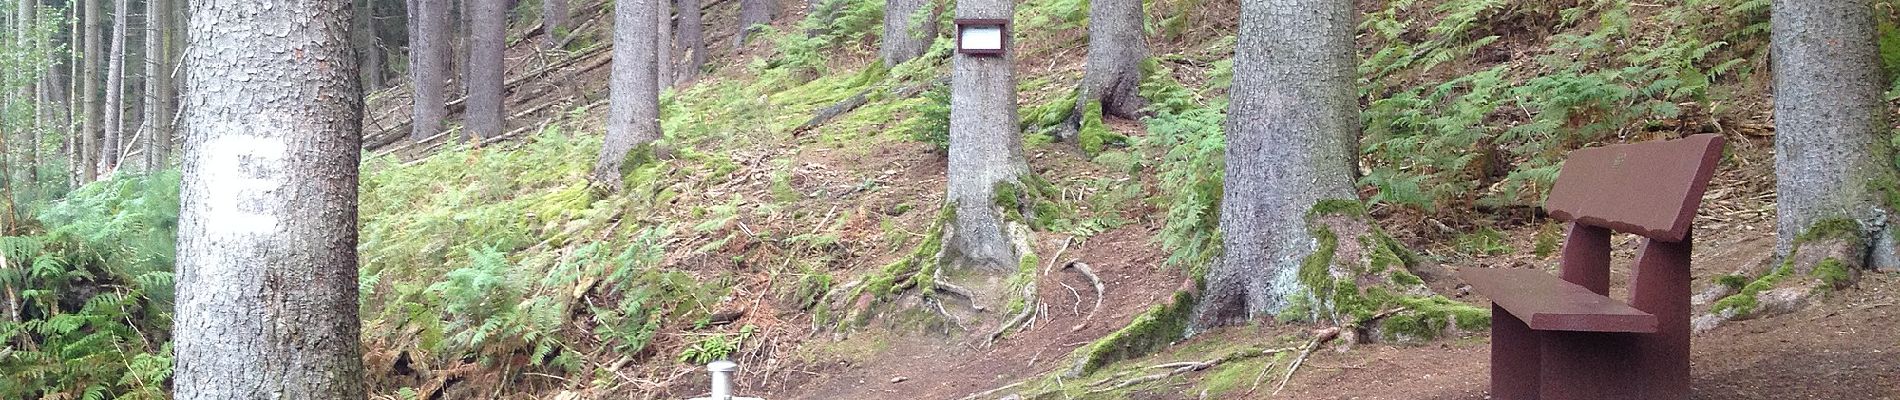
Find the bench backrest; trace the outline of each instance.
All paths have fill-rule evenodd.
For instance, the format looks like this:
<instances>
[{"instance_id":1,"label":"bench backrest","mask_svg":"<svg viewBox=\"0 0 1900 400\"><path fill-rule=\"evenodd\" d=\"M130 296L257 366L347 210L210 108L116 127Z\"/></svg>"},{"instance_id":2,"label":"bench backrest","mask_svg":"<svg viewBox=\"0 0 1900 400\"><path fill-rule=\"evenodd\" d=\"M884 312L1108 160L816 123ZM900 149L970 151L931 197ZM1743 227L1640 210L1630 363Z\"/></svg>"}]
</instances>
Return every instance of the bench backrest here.
<instances>
[{"instance_id":1,"label":"bench backrest","mask_svg":"<svg viewBox=\"0 0 1900 400\"><path fill-rule=\"evenodd\" d=\"M1698 134L1681 139L1580 149L1572 152L1562 168L1545 204L1546 211L1556 219L1641 235L1656 240L1671 242L1682 241L1687 236L1707 185L1721 156L1725 140L1718 134Z\"/></svg>"}]
</instances>

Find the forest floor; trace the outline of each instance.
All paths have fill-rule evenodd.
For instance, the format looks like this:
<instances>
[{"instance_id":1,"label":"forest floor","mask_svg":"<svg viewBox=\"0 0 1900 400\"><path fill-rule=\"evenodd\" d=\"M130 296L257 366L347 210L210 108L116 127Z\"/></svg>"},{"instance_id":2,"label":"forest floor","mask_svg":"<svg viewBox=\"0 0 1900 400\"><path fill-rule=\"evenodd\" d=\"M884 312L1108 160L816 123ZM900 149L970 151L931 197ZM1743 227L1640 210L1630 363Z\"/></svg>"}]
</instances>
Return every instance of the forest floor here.
<instances>
[{"instance_id":1,"label":"forest floor","mask_svg":"<svg viewBox=\"0 0 1900 400\"><path fill-rule=\"evenodd\" d=\"M705 209L729 203L727 221L671 237L664 266L731 289L716 308L746 311L723 328L667 327L642 354L603 354L600 364L634 365L602 380L616 384L548 383L521 389L542 398L686 398L704 393L707 378L699 366L671 362L692 338L733 333L741 325L763 332L735 356L748 368L738 379L739 394L774 399L994 399L1060 385L1077 349L1109 335L1184 286L1186 271L1166 264L1168 253L1156 242L1167 213L1150 200L1158 195L1152 171L1116 172L1063 144L1028 143L1029 163L1036 173L1064 189L1062 201L1090 216L1123 222L1082 236L1040 231L1036 237L1038 300L1047 308L1028 329L987 346L972 333L923 332L875 321L861 328L838 329L777 298L796 274L835 274L839 282L870 275L907 252L935 213L915 212L942 203L944 158L924 145L898 136L889 115L795 135L782 132L835 101L798 93L848 74L837 73L809 86L732 102L706 91L676 94L677 109L707 112L679 125L706 125L733 118L744 122L719 126L699 151L726 156L725 172L682 184L679 198L626 225L662 221L690 226L711 218ZM1693 338L1693 385L1696 399L1900 399L1900 280L1900 275L1868 274L1858 286L1830 295L1794 314L1727 323ZM1360 344L1347 349L1321 347L1288 378L1284 359L1263 359L1229 363L1114 392L1073 398L1195 399L1206 398L1355 399L1487 399L1489 341L1486 332L1464 332L1455 337L1415 344ZM1718 277L1770 261L1774 245L1772 132L1742 129L1728 132L1731 151L1707 194L1699 218L1694 270L1698 292ZM1372 206L1379 225L1441 268L1554 268L1555 259L1530 255L1540 238L1561 233L1561 226L1524 207L1449 215L1421 215ZM546 51L519 45L512 47L510 101L512 138L525 138L563 117L577 132L602 132L609 55L604 46L575 44L572 51ZM1210 357L1210 353L1244 347L1279 347L1304 343L1316 325L1264 323L1203 333L1154 354L1116 364L1121 370ZM1080 77L1080 53L1070 29L1026 44L1023 52L1051 60L1023 63L1023 108L1066 92L1068 82ZM738 48L722 40L734 34L732 9L707 14L715 57L704 85L736 89L732 81L757 77L745 61L772 50L764 39ZM1164 52L1221 58L1220 51L1199 49L1232 29L1233 3L1214 2L1196 9L1193 34L1159 46ZM407 93L393 89L375 97L369 124L392 143L405 132ZM1498 227L1507 253L1476 256L1458 248L1457 239L1478 228ZM1613 295L1620 297L1638 241L1625 235L1614 242ZM1434 289L1474 306L1487 304L1448 274L1423 274ZM831 235L831 245L801 247L759 238L758 231ZM1766 100L1751 95L1727 112L1752 125L1765 123ZM430 156L447 139L379 148L408 161ZM1077 261L1090 265L1103 283L1099 310L1090 281L1062 265ZM1212 81L1211 68L1182 68L1177 79L1197 87ZM1145 136L1140 123L1109 119L1110 128L1129 137ZM463 391L493 393L510 381L496 378ZM1127 200L1096 201L1130 185L1138 187ZM671 167L711 169L697 161L675 160ZM794 30L794 17L777 20L779 30ZM856 58L835 64L862 65Z\"/></svg>"},{"instance_id":2,"label":"forest floor","mask_svg":"<svg viewBox=\"0 0 1900 400\"><path fill-rule=\"evenodd\" d=\"M1112 296L1096 321L1080 322L1074 314L1050 313L1055 319L988 349L946 345L937 338L874 332L825 346L832 349L857 348L847 357L831 355L805 378L776 383L762 393L769 398L804 399L867 399L878 398L959 399L1068 368L1058 359L1147 307L1177 277L1156 270L1159 252L1133 227L1106 234L1081 253L1101 268ZM1693 338L1694 399L1900 399L1900 328L1900 275L1870 274L1855 288L1838 293L1798 313L1755 320L1734 321ZM1487 399L1489 337L1482 332L1418 345L1367 344L1343 351L1316 351L1277 395L1270 394L1279 374L1275 373L1253 394L1234 393L1218 397L1202 397L1202 377L1220 374L1219 370L1173 377L1154 390L1137 393L1130 398L1155 399L1231 398L1444 400ZM1701 237L1694 261L1698 284L1747 264L1764 262L1772 253L1772 225L1757 223L1744 228L1720 230ZM1202 345L1277 344L1302 334L1310 327L1270 324L1233 328L1197 336L1165 353L1133 361L1137 365L1206 359L1193 351ZM1628 261L1636 240L1619 241L1618 266ZM1044 296L1068 296L1065 289L1044 284ZM1627 269L1620 269L1615 280L1619 286L1627 280ZM1491 267L1483 261L1448 268ZM981 398L1000 398L1013 391L1005 390ZM1484 305L1475 294L1460 300ZM1250 369L1242 378L1256 378Z\"/></svg>"}]
</instances>

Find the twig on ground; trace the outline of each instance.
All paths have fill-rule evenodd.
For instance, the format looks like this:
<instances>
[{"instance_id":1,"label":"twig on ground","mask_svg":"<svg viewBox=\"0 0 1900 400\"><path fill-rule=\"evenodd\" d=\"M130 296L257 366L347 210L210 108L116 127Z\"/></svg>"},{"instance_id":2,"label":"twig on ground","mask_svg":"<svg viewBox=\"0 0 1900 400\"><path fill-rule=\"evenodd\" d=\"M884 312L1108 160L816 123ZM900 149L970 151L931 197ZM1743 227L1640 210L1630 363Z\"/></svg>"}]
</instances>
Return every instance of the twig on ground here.
<instances>
[{"instance_id":1,"label":"twig on ground","mask_svg":"<svg viewBox=\"0 0 1900 400\"><path fill-rule=\"evenodd\" d=\"M1326 342L1336 338L1340 333L1340 328L1335 327L1326 329L1319 332L1308 344L1299 356L1290 364L1284 377L1272 394L1276 395L1283 389L1310 354Z\"/></svg>"}]
</instances>

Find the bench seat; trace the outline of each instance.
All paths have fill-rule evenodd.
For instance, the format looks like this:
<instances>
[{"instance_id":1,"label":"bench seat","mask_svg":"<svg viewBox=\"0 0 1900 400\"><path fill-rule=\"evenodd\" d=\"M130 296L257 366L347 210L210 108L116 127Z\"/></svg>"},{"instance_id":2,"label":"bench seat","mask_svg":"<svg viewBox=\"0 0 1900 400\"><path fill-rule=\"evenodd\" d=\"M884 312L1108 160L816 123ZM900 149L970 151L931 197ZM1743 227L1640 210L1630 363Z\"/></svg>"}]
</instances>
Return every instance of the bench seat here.
<instances>
[{"instance_id":1,"label":"bench seat","mask_svg":"<svg viewBox=\"0 0 1900 400\"><path fill-rule=\"evenodd\" d=\"M1525 322L1533 330L1552 331L1655 333L1659 322L1656 316L1636 309L1624 302L1593 292L1588 289L1539 270L1473 268L1462 270L1459 276L1476 291L1490 297L1494 303Z\"/></svg>"}]
</instances>

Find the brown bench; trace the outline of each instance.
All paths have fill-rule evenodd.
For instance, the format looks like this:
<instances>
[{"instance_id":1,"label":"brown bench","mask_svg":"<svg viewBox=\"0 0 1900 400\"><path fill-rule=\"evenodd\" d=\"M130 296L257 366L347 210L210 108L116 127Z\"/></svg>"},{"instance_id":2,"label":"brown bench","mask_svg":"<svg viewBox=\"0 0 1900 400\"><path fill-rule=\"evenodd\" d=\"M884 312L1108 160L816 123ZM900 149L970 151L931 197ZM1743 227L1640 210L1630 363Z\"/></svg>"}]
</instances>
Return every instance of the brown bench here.
<instances>
[{"instance_id":1,"label":"brown bench","mask_svg":"<svg viewBox=\"0 0 1900 400\"><path fill-rule=\"evenodd\" d=\"M1544 205L1551 217L1570 223L1560 260L1561 277L1534 270L1470 268L1460 272L1460 278L1493 300L1491 371L1493 400L1624 399L1687 400L1689 392L1691 226L1707 184L1722 153L1724 140L1720 135L1706 134L1675 140L1582 149L1570 154ZM1611 231L1634 233L1644 238L1631 272L1628 303L1608 297Z\"/></svg>"}]
</instances>

